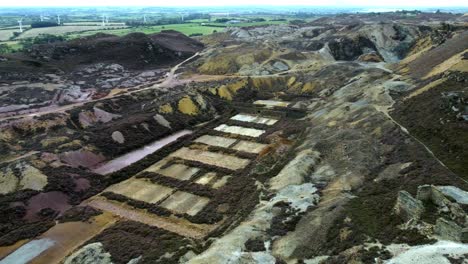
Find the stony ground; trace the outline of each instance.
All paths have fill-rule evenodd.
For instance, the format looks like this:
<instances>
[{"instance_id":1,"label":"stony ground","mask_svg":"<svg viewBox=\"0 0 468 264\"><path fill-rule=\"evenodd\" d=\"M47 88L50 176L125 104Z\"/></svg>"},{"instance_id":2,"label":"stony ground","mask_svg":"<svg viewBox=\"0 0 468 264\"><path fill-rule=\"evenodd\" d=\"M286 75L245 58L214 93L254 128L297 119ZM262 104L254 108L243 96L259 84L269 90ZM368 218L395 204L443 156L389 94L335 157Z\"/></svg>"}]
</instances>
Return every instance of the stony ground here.
<instances>
[{"instance_id":1,"label":"stony ground","mask_svg":"<svg viewBox=\"0 0 468 264\"><path fill-rule=\"evenodd\" d=\"M244 28L203 37L204 51L173 70L165 80L151 69L139 73L142 81L107 94L98 100L82 97L60 110L40 109L32 115L13 108L0 122L1 182L0 257L6 263L15 263L24 250L30 250L35 263L45 263L46 259L68 263L461 263L468 255L468 186L466 138L468 129L466 28L457 15L424 14L412 19L390 15L379 18L369 15L328 17L305 25ZM187 128L190 133L123 169L112 173L96 173L100 167L118 157L173 134ZM28 85L46 102L59 86L52 80L36 83L7 83L4 88L15 85L15 92L28 94L23 85ZM94 76L112 69L110 74L134 80L136 72L111 64L101 64L85 72ZM173 32L158 45L176 41ZM81 236L67 236L71 229L81 230ZM7 108L9 96L0 95ZM74 75L77 82L88 77ZM64 246L58 251L53 241ZM23 101L27 106L37 102Z\"/></svg>"}]
</instances>

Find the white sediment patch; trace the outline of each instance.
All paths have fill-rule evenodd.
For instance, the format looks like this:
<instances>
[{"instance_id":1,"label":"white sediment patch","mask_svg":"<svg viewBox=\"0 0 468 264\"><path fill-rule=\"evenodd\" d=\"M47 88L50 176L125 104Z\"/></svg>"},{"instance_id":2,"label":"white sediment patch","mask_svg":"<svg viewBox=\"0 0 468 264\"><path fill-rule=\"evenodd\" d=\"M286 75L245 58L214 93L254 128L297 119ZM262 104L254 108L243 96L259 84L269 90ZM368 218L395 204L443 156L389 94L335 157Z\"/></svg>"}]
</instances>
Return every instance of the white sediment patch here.
<instances>
[{"instance_id":1,"label":"white sediment patch","mask_svg":"<svg viewBox=\"0 0 468 264\"><path fill-rule=\"evenodd\" d=\"M149 203L155 203L165 198L173 193L173 189L160 185L151 183L150 181L142 179L131 178L131 179L122 182L109 187L104 191L108 191L123 195L135 200L143 201Z\"/></svg>"},{"instance_id":2,"label":"white sediment patch","mask_svg":"<svg viewBox=\"0 0 468 264\"><path fill-rule=\"evenodd\" d=\"M236 139L228 138L224 137L207 135L204 135L194 140L194 142L201 143L208 145L220 147L227 148L236 142Z\"/></svg>"},{"instance_id":3,"label":"white sediment patch","mask_svg":"<svg viewBox=\"0 0 468 264\"><path fill-rule=\"evenodd\" d=\"M222 124L215 128L214 129L214 130L227 133L236 134L246 136L254 137L258 137L264 133L265 133L265 130L262 130L244 127L238 126L231 126L224 124Z\"/></svg>"},{"instance_id":4,"label":"white sediment patch","mask_svg":"<svg viewBox=\"0 0 468 264\"><path fill-rule=\"evenodd\" d=\"M121 132L119 131L114 131L111 136L114 141L118 143L123 144L125 142L125 138Z\"/></svg>"},{"instance_id":5,"label":"white sediment patch","mask_svg":"<svg viewBox=\"0 0 468 264\"><path fill-rule=\"evenodd\" d=\"M319 153L309 149L302 151L298 153L296 157L291 161L280 171L278 175L270 179L270 188L274 190L280 190L290 185L295 185L299 184L303 182L305 177L309 175L311 168L317 164L319 159Z\"/></svg>"},{"instance_id":6,"label":"white sediment patch","mask_svg":"<svg viewBox=\"0 0 468 264\"><path fill-rule=\"evenodd\" d=\"M447 256L458 259L463 258L463 254L468 254L468 244L464 244L448 241L438 241L437 243L430 245L424 245L411 247L406 251L400 254L385 262L385 263L390 264L399 264L403 263L408 264L448 264L452 263L447 259ZM392 246L388 246L390 251Z\"/></svg>"},{"instance_id":7,"label":"white sediment patch","mask_svg":"<svg viewBox=\"0 0 468 264\"><path fill-rule=\"evenodd\" d=\"M221 177L216 173L214 172L208 172L196 180L195 183L203 185L210 186L215 189L217 189L223 187L231 176L229 175L228 175Z\"/></svg>"},{"instance_id":8,"label":"white sediment patch","mask_svg":"<svg viewBox=\"0 0 468 264\"><path fill-rule=\"evenodd\" d=\"M231 177L230 175L226 175L228 176L223 176L222 178L218 180L214 183L213 182L212 188L217 189L218 189L224 186Z\"/></svg>"},{"instance_id":9,"label":"white sediment patch","mask_svg":"<svg viewBox=\"0 0 468 264\"><path fill-rule=\"evenodd\" d=\"M167 209L181 213L186 213L192 216L196 215L200 211L206 206L210 200L209 198L199 196L189 193L181 191L177 191L163 202L161 206Z\"/></svg>"},{"instance_id":10,"label":"white sediment patch","mask_svg":"<svg viewBox=\"0 0 468 264\"><path fill-rule=\"evenodd\" d=\"M195 183L203 185L208 185L213 182L217 178L217 174L214 172L208 172L196 180Z\"/></svg>"},{"instance_id":11,"label":"white sediment patch","mask_svg":"<svg viewBox=\"0 0 468 264\"><path fill-rule=\"evenodd\" d=\"M160 169L156 171L156 172L161 174L165 176L175 178L181 180L188 180L196 173L201 169L197 168L191 167L181 164L173 164L168 167L163 169Z\"/></svg>"},{"instance_id":12,"label":"white sediment patch","mask_svg":"<svg viewBox=\"0 0 468 264\"><path fill-rule=\"evenodd\" d=\"M165 119L162 115L158 114L157 113L154 117L155 120L161 125L166 127L170 129L172 129L171 126L170 122Z\"/></svg>"},{"instance_id":13,"label":"white sediment patch","mask_svg":"<svg viewBox=\"0 0 468 264\"><path fill-rule=\"evenodd\" d=\"M195 149L191 149L184 147L174 152L169 156L187 160L196 161L210 165L212 165L229 169L234 170L242 169L250 163L250 160L240 158L230 155L223 154L219 153Z\"/></svg>"},{"instance_id":14,"label":"white sediment patch","mask_svg":"<svg viewBox=\"0 0 468 264\"><path fill-rule=\"evenodd\" d=\"M240 151L242 151L250 153L255 153L255 154L260 152L268 145L259 143L247 141L242 140L232 147L232 149Z\"/></svg>"},{"instance_id":15,"label":"white sediment patch","mask_svg":"<svg viewBox=\"0 0 468 264\"><path fill-rule=\"evenodd\" d=\"M272 100L258 100L253 103L256 105L263 105L268 108L279 107L286 107L291 103L289 102L280 101Z\"/></svg>"},{"instance_id":16,"label":"white sediment patch","mask_svg":"<svg viewBox=\"0 0 468 264\"><path fill-rule=\"evenodd\" d=\"M268 118L255 115L245 114L238 114L230 118L233 120L245 122L250 122L260 124L270 125L274 125L278 120L276 119Z\"/></svg>"},{"instance_id":17,"label":"white sediment patch","mask_svg":"<svg viewBox=\"0 0 468 264\"><path fill-rule=\"evenodd\" d=\"M28 263L33 259L38 256L43 252L54 245L56 243L50 239L40 239L38 240L34 240L29 242L22 246L12 253L0 261L0 264L24 264Z\"/></svg>"}]
</instances>

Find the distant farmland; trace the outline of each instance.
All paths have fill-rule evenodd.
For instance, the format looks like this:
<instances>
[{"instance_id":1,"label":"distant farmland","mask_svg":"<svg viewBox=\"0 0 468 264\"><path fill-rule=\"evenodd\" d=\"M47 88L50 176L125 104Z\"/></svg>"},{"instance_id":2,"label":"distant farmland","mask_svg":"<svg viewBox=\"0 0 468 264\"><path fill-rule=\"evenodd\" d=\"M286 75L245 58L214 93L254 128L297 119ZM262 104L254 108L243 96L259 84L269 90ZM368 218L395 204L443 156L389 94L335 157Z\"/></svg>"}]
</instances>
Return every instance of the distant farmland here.
<instances>
[{"instance_id":1,"label":"distant farmland","mask_svg":"<svg viewBox=\"0 0 468 264\"><path fill-rule=\"evenodd\" d=\"M20 30L16 29L8 29L6 30L0 30L0 41L6 41L10 39L12 36L13 38L13 33Z\"/></svg>"},{"instance_id":2,"label":"distant farmland","mask_svg":"<svg viewBox=\"0 0 468 264\"><path fill-rule=\"evenodd\" d=\"M63 35L68 33L88 31L107 31L113 29L122 28L127 26L108 26L104 27L100 26L82 26L76 25L74 26L60 26L54 27L38 28L34 28L26 31L16 38L19 39L32 38L42 34Z\"/></svg>"},{"instance_id":3,"label":"distant farmland","mask_svg":"<svg viewBox=\"0 0 468 264\"><path fill-rule=\"evenodd\" d=\"M215 30L219 32L224 30L222 27L203 26L197 23L186 23L182 24L173 24L157 26L148 26L130 27L122 29L104 30L82 32L75 34L70 34L69 37L74 38L92 35L98 32L104 32L109 34L120 35L125 35L129 33L138 32L149 34L157 33L163 30L175 30L180 32L188 36L195 34L201 34L205 35L212 34Z\"/></svg>"},{"instance_id":4,"label":"distant farmland","mask_svg":"<svg viewBox=\"0 0 468 264\"><path fill-rule=\"evenodd\" d=\"M16 50L21 48L21 40L37 37L42 34L59 35L66 36L67 39L71 39L93 35L99 33L104 33L122 36L130 33L141 32L147 34L151 34L158 33L164 30L173 30L178 31L188 36L199 35L208 35L217 32L222 32L228 27L235 27L258 26L277 24L287 24L288 20L279 21L265 19L272 19L266 16L264 21L253 21L249 22L238 17L238 23L222 23L215 21L211 21L207 19L195 19L184 23L160 25L144 25L128 26L123 22L113 22L107 23L105 27L101 26L101 21L97 20L91 21L75 20L71 22L67 22L60 26L54 27L36 28L32 28L28 25L24 25L25 31L15 38L12 39L14 33L19 31L18 27L12 26L0 28L0 42L7 45Z\"/></svg>"}]
</instances>

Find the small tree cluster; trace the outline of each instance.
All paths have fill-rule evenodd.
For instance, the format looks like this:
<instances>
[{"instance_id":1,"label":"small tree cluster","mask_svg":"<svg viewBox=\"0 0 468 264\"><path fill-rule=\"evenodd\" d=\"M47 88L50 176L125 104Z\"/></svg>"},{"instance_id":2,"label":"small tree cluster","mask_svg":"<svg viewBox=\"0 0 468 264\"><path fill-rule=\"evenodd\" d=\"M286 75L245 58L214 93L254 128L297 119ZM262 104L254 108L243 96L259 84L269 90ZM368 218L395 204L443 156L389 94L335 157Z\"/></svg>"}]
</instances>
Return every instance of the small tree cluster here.
<instances>
[{"instance_id":1,"label":"small tree cluster","mask_svg":"<svg viewBox=\"0 0 468 264\"><path fill-rule=\"evenodd\" d=\"M9 45L5 44L0 44L0 54L11 53L13 50ZM0 145L0 151L2 148L0 143Z\"/></svg>"},{"instance_id":2,"label":"small tree cluster","mask_svg":"<svg viewBox=\"0 0 468 264\"><path fill-rule=\"evenodd\" d=\"M39 21L35 22L32 22L31 24L31 28L39 28L50 27L54 27L59 26L56 22L46 21Z\"/></svg>"}]
</instances>

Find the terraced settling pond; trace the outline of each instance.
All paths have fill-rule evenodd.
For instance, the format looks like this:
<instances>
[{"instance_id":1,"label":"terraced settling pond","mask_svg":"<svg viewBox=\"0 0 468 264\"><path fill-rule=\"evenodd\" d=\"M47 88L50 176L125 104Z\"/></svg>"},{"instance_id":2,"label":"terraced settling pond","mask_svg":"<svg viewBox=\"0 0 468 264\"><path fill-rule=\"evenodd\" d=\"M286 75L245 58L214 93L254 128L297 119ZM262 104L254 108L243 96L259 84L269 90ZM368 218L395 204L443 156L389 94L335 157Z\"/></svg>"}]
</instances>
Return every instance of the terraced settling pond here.
<instances>
[{"instance_id":1,"label":"terraced settling pond","mask_svg":"<svg viewBox=\"0 0 468 264\"><path fill-rule=\"evenodd\" d=\"M188 140L170 147L166 155L130 177L108 187L100 193L83 202L80 206L89 206L104 212L100 215L91 217L87 222L74 222L57 224L38 238L17 246L15 251L10 252L0 263L58 263L83 246L90 240L121 221L135 221L192 239L203 240L219 228L232 222L238 210L242 209L242 203L257 203L241 192L255 187L253 179L249 178L249 172L261 153L271 148L265 137L275 131L275 126L281 123L281 118L243 113L232 116L220 123L197 131L183 130L103 164L93 171L100 174L109 174L133 164L182 137L193 133Z\"/></svg>"}]
</instances>

